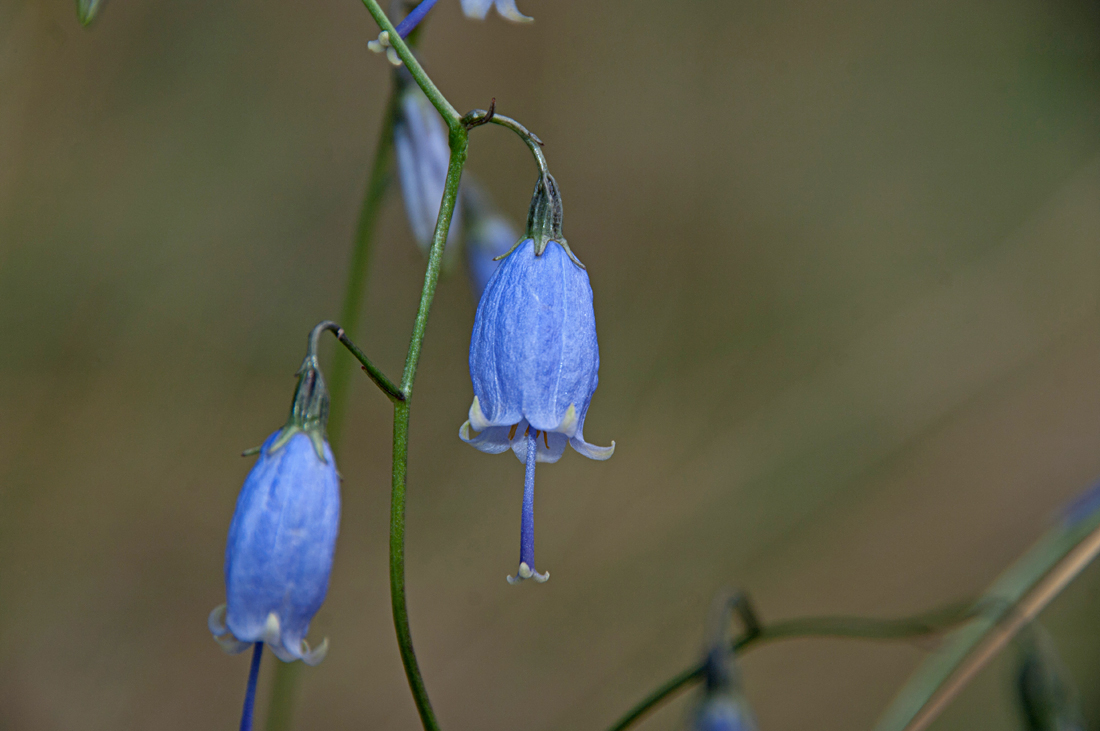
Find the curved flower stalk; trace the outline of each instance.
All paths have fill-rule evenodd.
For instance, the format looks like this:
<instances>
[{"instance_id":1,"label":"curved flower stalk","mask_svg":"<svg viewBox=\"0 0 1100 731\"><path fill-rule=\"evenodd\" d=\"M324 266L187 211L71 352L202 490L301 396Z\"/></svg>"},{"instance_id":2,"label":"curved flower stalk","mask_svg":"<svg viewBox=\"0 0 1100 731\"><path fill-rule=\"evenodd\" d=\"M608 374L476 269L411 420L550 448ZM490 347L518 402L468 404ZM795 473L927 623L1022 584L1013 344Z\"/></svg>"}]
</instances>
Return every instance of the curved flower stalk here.
<instances>
[{"instance_id":1,"label":"curved flower stalk","mask_svg":"<svg viewBox=\"0 0 1100 731\"><path fill-rule=\"evenodd\" d=\"M396 99L393 136L399 182L410 228L418 246L425 255L430 248L443 194L450 156L447 129L429 100L404 69L396 71ZM453 256L454 243L461 234L461 208L457 207L448 236L446 251L447 256Z\"/></svg>"},{"instance_id":2,"label":"curved flower stalk","mask_svg":"<svg viewBox=\"0 0 1100 731\"><path fill-rule=\"evenodd\" d=\"M535 569L533 527L534 476L536 462L557 462L567 444L591 459L604 460L612 456L615 445L600 447L585 442L583 428L590 402L598 382L599 357L591 288L586 271L569 249L561 233L561 201L553 178L547 175L539 180L533 199L526 238L507 254L490 280L477 308L469 358L474 397L467 420L460 429L460 438L483 452L495 454L511 449L526 468L521 527L520 565L512 584L530 577L545 582L549 573L541 574Z\"/></svg>"},{"instance_id":3,"label":"curved flower stalk","mask_svg":"<svg viewBox=\"0 0 1100 731\"><path fill-rule=\"evenodd\" d=\"M324 436L329 399L316 357L320 327L312 331L287 425L270 435L258 451L259 458L242 486L229 530L225 561L226 603L212 610L207 624L215 638L226 651L234 653L255 647L241 727L250 729L256 679L263 645L267 644L282 662L300 660L314 666L327 654L327 639L312 650L305 639L311 620L325 600L338 530L340 506L339 478L332 452Z\"/></svg>"},{"instance_id":4,"label":"curved flower stalk","mask_svg":"<svg viewBox=\"0 0 1100 731\"><path fill-rule=\"evenodd\" d=\"M484 189L469 176L465 176L462 185L463 216L466 223L464 246L465 258L472 291L476 300L480 300L492 276L500 266L499 259L512 250L520 239L519 233L510 220L499 212Z\"/></svg>"}]
</instances>

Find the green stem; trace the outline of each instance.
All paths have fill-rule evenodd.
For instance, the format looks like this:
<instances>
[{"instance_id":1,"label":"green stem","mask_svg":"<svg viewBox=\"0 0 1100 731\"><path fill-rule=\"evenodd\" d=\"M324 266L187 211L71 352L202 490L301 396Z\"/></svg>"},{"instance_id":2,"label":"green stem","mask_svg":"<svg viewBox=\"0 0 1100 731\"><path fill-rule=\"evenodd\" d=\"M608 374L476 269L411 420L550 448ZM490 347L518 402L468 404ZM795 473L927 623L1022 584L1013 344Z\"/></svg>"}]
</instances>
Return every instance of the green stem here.
<instances>
[{"instance_id":1,"label":"green stem","mask_svg":"<svg viewBox=\"0 0 1100 731\"><path fill-rule=\"evenodd\" d=\"M443 252L457 199L462 170L467 156L467 138L465 129L460 127L458 132L450 134L451 154L443 197L431 248L421 297L414 324L400 390L406 400L394 401L394 418L390 538L390 576L392 611L397 639L408 682L425 731L438 731L438 726L416 658L409 625L405 585L405 505L408 453L409 403L429 314L440 271Z\"/></svg>"},{"instance_id":2,"label":"green stem","mask_svg":"<svg viewBox=\"0 0 1100 731\"><path fill-rule=\"evenodd\" d=\"M444 119L452 134L461 129L465 132L461 120L461 116L430 79L413 54L405 40L401 39L394 26L376 0L361 0L381 29L388 34L390 44L425 94Z\"/></svg>"},{"instance_id":3,"label":"green stem","mask_svg":"<svg viewBox=\"0 0 1100 731\"><path fill-rule=\"evenodd\" d=\"M383 122L365 195L362 204L353 246L339 322L349 335L356 336L369 276L375 230L382 204L391 181L394 109L396 104L396 93L392 90L384 115ZM333 359L329 381L329 389L331 400L328 428L329 440L334 450L338 450L347 411L347 390L352 367L352 357L339 349Z\"/></svg>"},{"instance_id":4,"label":"green stem","mask_svg":"<svg viewBox=\"0 0 1100 731\"><path fill-rule=\"evenodd\" d=\"M881 619L850 617L814 617L789 620L756 627L748 627L742 635L732 641L730 650L743 652L759 644L784 639L820 637L884 640L915 638L941 632L975 617L973 605L958 604L913 617L894 619ZM681 690L703 679L706 665L701 663L679 673L652 692L609 727L608 731L623 731Z\"/></svg>"}]
</instances>

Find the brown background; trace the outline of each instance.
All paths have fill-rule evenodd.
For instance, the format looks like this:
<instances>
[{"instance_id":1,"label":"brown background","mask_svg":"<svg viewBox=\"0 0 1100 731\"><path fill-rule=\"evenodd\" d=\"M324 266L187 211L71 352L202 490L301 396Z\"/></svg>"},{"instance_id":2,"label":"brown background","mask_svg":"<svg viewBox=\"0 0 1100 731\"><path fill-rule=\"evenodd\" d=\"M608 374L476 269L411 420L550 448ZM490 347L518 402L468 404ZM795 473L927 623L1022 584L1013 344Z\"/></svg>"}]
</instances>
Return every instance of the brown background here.
<instances>
[{"instance_id":1,"label":"brown background","mask_svg":"<svg viewBox=\"0 0 1100 731\"><path fill-rule=\"evenodd\" d=\"M456 438L471 397L465 357L474 307L461 273L442 282L429 328L413 411L408 516L408 594L420 661L444 729L601 729L655 684L697 658L708 600L723 584L748 588L766 620L808 613L906 614L977 593L1049 526L1056 509L1100 474L1100 19L1097 4L1052 0L784 1L520 0L534 26L463 20L455 0L442 0L423 39L426 67L460 110L489 103L540 133L566 201L566 235L592 276L602 348L601 382L585 430L591 442L619 444L606 464L569 456L539 470L538 552L550 583L508 587L515 565L522 467L512 456L484 456ZM355 221L389 83L389 67L365 47L378 31L358 2L110 0L96 26L80 29L70 0L4 0L0 10L0 729L235 729L249 660L222 655L205 630L206 613L223 599L221 559L235 495L251 463L237 456L283 422L310 325L337 314ZM327 661L303 673L301 728L416 728L389 617L386 558L390 421L388 402L359 377L340 454L345 509L331 591L310 635L333 644ZM867 729L928 649L926 645L799 641L759 649L742 660L749 695L765 731ZM360 342L391 375L399 373L424 267L394 197L382 218ZM1095 724L1100 724L1100 569L1090 569L1045 615ZM525 148L501 128L480 128L472 136L470 165L514 219L522 219L535 175ZM935 728L1021 728L1009 690L1012 653L985 671ZM646 731L680 727L687 697L648 719Z\"/></svg>"}]
</instances>

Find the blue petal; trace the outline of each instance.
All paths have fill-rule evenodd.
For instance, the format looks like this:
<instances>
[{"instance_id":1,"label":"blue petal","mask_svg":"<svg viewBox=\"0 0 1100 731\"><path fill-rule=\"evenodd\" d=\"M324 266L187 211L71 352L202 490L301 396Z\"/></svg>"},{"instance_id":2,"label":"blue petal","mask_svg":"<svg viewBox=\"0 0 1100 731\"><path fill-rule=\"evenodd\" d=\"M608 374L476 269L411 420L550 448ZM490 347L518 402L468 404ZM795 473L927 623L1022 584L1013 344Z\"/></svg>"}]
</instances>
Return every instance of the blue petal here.
<instances>
[{"instance_id":1,"label":"blue petal","mask_svg":"<svg viewBox=\"0 0 1100 731\"><path fill-rule=\"evenodd\" d=\"M524 418L538 431L561 431L572 438L579 423L575 415L585 412L598 382L599 359L591 289L586 271L574 263L559 244L551 241L542 256L535 256L533 240L525 240L503 261L489 283L478 307L471 344L470 367L475 393L491 425L512 425Z\"/></svg>"},{"instance_id":2,"label":"blue petal","mask_svg":"<svg viewBox=\"0 0 1100 731\"><path fill-rule=\"evenodd\" d=\"M242 642L267 641L282 659L304 658L309 651L303 641L311 620L320 607L327 591L339 521L339 479L330 447L324 444L326 462L318 458L308 434L297 433L275 452L268 451L279 431L266 440L259 458L243 485L230 528L226 551L227 627ZM272 616L276 635L272 637Z\"/></svg>"}]
</instances>

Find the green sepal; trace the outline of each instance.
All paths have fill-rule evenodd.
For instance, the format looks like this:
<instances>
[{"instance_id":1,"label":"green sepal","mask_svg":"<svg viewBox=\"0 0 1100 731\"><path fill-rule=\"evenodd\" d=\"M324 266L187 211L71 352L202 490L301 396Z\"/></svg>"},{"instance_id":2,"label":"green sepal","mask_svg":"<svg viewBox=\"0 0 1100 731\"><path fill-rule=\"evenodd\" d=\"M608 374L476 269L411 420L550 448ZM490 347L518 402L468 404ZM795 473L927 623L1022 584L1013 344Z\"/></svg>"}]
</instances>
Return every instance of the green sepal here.
<instances>
[{"instance_id":1,"label":"green sepal","mask_svg":"<svg viewBox=\"0 0 1100 731\"><path fill-rule=\"evenodd\" d=\"M329 410L329 395L317 359L314 338L311 337L309 350L298 372L299 381L293 399L288 421L276 439L267 450L267 454L272 454L282 447L298 432L308 435L321 462L327 462L324 448L326 427Z\"/></svg>"},{"instance_id":2,"label":"green sepal","mask_svg":"<svg viewBox=\"0 0 1100 731\"><path fill-rule=\"evenodd\" d=\"M516 244L517 247L523 240L532 239L534 243L534 254L540 257L551 240L560 244L573 262L584 270L584 266L571 250L562 232L563 212L562 199L556 181L550 173L544 173L538 178L532 198L528 216L526 237Z\"/></svg>"}]
</instances>

